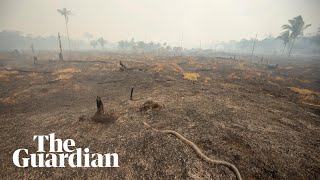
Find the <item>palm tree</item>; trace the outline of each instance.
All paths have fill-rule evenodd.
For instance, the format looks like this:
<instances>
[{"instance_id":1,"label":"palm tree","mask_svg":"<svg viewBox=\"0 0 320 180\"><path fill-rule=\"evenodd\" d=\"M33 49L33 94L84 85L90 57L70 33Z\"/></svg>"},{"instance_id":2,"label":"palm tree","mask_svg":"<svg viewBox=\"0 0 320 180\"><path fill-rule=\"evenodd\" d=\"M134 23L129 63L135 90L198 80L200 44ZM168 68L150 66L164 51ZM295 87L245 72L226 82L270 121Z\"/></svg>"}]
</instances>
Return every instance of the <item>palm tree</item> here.
<instances>
[{"instance_id":1,"label":"palm tree","mask_svg":"<svg viewBox=\"0 0 320 180\"><path fill-rule=\"evenodd\" d=\"M290 40L290 32L291 31L287 30L285 31L278 36L277 38L283 41L284 45L283 52L281 53L284 53L286 46L289 42Z\"/></svg>"},{"instance_id":2,"label":"palm tree","mask_svg":"<svg viewBox=\"0 0 320 180\"><path fill-rule=\"evenodd\" d=\"M282 29L287 30L289 30L291 32L290 35L290 39L292 39L292 42L290 50L288 56L290 57L293 46L295 41L297 37L302 36L303 36L303 31L307 28L311 26L311 24L309 24L305 25L305 23L301 15L297 16L292 19L288 20L289 24L286 24L282 26Z\"/></svg>"},{"instance_id":3,"label":"palm tree","mask_svg":"<svg viewBox=\"0 0 320 180\"><path fill-rule=\"evenodd\" d=\"M60 13L63 17L64 15L66 27L68 39L69 45L69 57L70 55L70 49L71 51L70 44L70 40L69 36L68 27L69 15L71 15L71 11L70 11L65 8L61 9L57 9L58 13Z\"/></svg>"}]
</instances>

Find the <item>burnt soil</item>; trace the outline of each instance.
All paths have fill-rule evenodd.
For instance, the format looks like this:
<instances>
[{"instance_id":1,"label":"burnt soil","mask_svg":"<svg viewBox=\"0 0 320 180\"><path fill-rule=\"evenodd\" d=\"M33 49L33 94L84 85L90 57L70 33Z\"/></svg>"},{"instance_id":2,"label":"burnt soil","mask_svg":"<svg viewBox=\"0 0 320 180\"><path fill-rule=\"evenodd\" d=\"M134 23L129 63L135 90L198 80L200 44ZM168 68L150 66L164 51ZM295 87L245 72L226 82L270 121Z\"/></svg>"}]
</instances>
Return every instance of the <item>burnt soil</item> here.
<instances>
[{"instance_id":1,"label":"burnt soil","mask_svg":"<svg viewBox=\"0 0 320 180\"><path fill-rule=\"evenodd\" d=\"M320 126L319 75L320 63L316 64L280 65L278 70L271 71L243 60L237 61L217 58L173 57L132 54L110 54L102 57L90 57L80 60L60 62L39 59L39 65L33 65L31 60L13 60L4 62L0 68L0 119L1 123L0 146L0 179L235 179L233 172L224 166L207 163L199 158L191 148L173 136L153 131L144 127L143 121L156 128L175 130L196 144L209 157L233 163L239 170L244 179L320 179ZM76 147L89 148L91 153L119 153L119 168L16 168L12 162L12 154L16 149L27 148L31 153L36 151L37 143L32 140L34 135L55 133L56 138L76 140ZM96 112L95 100L97 96L101 96L108 119L102 123L90 119ZM312 90L314 93L306 95L293 92L289 87ZM195 80L184 79L183 73L198 73L200 77ZM118 65L121 60L129 69L121 72ZM134 87L133 100L129 100L131 87Z\"/></svg>"}]
</instances>

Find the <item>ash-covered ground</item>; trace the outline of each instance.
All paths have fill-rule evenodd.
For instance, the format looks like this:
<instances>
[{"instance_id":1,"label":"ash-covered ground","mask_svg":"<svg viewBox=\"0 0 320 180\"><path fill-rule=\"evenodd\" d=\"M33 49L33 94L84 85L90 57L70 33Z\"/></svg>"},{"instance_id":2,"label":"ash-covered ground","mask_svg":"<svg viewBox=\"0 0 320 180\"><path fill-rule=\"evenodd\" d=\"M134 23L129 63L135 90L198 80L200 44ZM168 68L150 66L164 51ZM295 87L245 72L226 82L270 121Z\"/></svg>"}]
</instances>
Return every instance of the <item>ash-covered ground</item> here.
<instances>
[{"instance_id":1,"label":"ash-covered ground","mask_svg":"<svg viewBox=\"0 0 320 180\"><path fill-rule=\"evenodd\" d=\"M236 166L244 179L320 179L320 112L319 77L320 61L299 59L289 62L280 62L278 68L274 69L263 63L252 63L244 57L231 58L182 56L178 57L153 55L108 53L100 56L86 56L81 54L63 62L52 61L40 56L38 65L33 65L32 59L7 59L2 55L0 71L0 119L1 123L0 146L0 179L236 179L234 173L226 167L208 163L199 158L193 150L174 136L153 131L143 126L144 121L156 128L175 130L196 144L210 158L228 161ZM16 168L12 162L12 154L16 149L23 148L36 151L37 145L32 136L54 133L57 138L66 139L70 138L76 141L76 147L90 147L90 152L107 153L118 152L120 168ZM102 98L106 113L115 115L116 121L96 122L89 119L78 121L80 117L92 117L97 110L95 102L97 95ZM147 108L143 105L149 101L160 104L154 108ZM119 70L119 61L127 66L126 70ZM131 87L134 87L133 100L129 100Z\"/></svg>"}]
</instances>

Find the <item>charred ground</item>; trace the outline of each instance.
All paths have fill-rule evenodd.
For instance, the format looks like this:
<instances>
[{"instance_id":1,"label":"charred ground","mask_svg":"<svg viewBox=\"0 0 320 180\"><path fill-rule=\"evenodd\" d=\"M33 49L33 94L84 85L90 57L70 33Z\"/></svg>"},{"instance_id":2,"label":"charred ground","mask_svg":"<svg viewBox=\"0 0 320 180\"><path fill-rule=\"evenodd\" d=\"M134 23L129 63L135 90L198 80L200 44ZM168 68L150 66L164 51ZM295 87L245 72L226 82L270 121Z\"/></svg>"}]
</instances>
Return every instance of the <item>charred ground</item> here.
<instances>
[{"instance_id":1,"label":"charred ground","mask_svg":"<svg viewBox=\"0 0 320 180\"><path fill-rule=\"evenodd\" d=\"M157 133L142 126L144 121L159 129L170 129L178 132L198 145L208 157L229 161L236 165L245 179L319 179L320 159L320 129L319 70L320 65L318 60L302 63L284 62L274 71L266 69L264 65L251 63L244 58L234 60L224 58L183 56L179 57L133 54L113 54L101 56L87 56L80 54L72 60L63 62L49 61L39 57L39 65L33 65L31 60L8 60L2 55L0 74L1 166L0 171L1 179L51 179L55 178L66 179L204 179L235 179L235 175L226 167L209 164L199 159L192 149L173 136ZM54 133L61 139L73 138L77 147L89 147L91 152L107 153L114 152L119 154L119 168L15 168L12 162L12 153L19 148L36 149L37 144L31 140L34 135ZM113 122L101 123L88 120L78 120L82 116L91 117L96 111L95 96L101 96L107 112L118 118ZM119 70L119 60L127 66L127 70ZM131 87L134 87L133 100L129 100ZM145 108L146 104L151 103L151 108Z\"/></svg>"}]
</instances>

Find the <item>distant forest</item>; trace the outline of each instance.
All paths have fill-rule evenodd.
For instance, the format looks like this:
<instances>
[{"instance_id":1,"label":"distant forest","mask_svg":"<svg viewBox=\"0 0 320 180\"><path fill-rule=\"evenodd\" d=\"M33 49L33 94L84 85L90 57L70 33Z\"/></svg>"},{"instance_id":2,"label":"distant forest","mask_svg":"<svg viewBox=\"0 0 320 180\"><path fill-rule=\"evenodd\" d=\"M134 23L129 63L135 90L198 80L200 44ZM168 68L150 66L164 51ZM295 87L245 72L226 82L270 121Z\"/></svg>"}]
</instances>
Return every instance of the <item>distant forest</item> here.
<instances>
[{"instance_id":1,"label":"distant forest","mask_svg":"<svg viewBox=\"0 0 320 180\"><path fill-rule=\"evenodd\" d=\"M34 48L40 50L59 50L57 36L49 36L45 37L37 36L25 35L21 32L15 31L2 31L0 34L0 51L11 51L15 49L24 50L29 50L32 43ZM104 48L108 49L131 50L129 51L142 50L158 50L160 49L170 51L174 51L179 47L172 47L166 43L162 44L154 42L135 41L133 39L130 41L125 41L123 40L116 43L111 43L106 41ZM209 49L218 52L247 53L251 53L255 39L243 39L239 41L235 41L212 43L209 45ZM256 40L254 52L261 54L269 54L278 55L287 54L288 48L284 49L284 45L283 41L270 35L264 39L260 40ZM303 36L297 39L293 47L293 54L311 54L320 55L320 33L312 36ZM96 43L95 47L90 40L77 40L71 39L71 50L85 50L94 49L101 50ZM68 49L68 40L66 36L62 36L62 45L64 49Z\"/></svg>"},{"instance_id":2,"label":"distant forest","mask_svg":"<svg viewBox=\"0 0 320 180\"><path fill-rule=\"evenodd\" d=\"M263 54L284 55L288 54L289 49L288 46L284 49L285 45L284 45L283 41L270 35L262 40L256 40L254 51L256 53ZM296 41L294 45L292 50L293 54L311 54L320 55L320 34L312 36L307 36L299 37ZM243 39L239 41L231 41L227 42L215 43L211 45L211 49L218 51L232 52L239 53L251 53L252 49L255 39Z\"/></svg>"}]
</instances>

